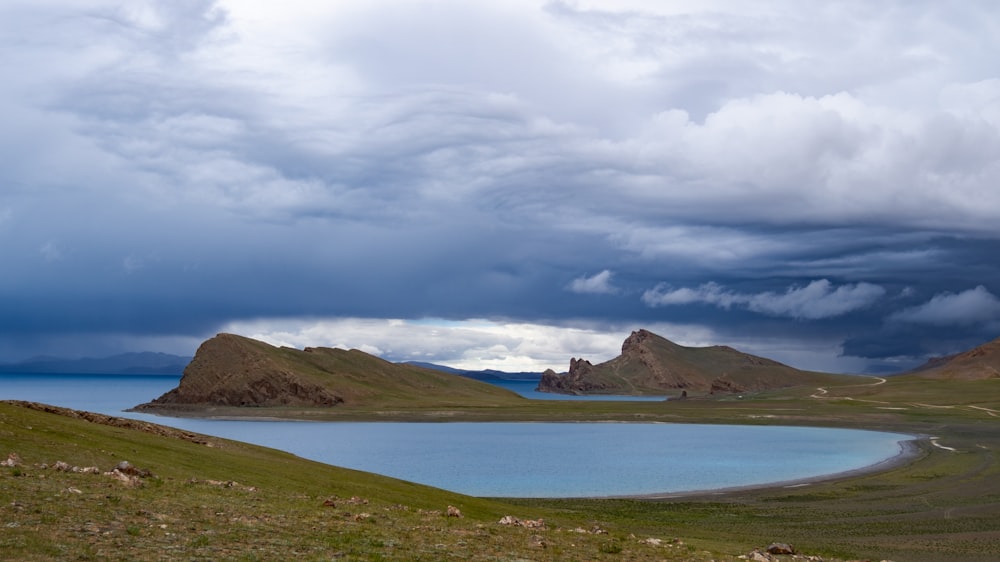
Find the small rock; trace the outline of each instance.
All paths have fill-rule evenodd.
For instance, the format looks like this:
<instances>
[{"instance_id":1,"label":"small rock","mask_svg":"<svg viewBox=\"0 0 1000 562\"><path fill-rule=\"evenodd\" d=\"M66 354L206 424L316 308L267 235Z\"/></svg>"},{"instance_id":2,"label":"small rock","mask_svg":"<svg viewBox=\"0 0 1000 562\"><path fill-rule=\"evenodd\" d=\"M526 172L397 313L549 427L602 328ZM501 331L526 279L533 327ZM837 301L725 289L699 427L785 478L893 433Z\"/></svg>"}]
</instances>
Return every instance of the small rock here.
<instances>
[{"instance_id":1,"label":"small rock","mask_svg":"<svg viewBox=\"0 0 1000 562\"><path fill-rule=\"evenodd\" d=\"M746 559L752 562L773 562L774 558L770 554L763 552L758 549L754 549L752 552L746 555Z\"/></svg>"},{"instance_id":2,"label":"small rock","mask_svg":"<svg viewBox=\"0 0 1000 562\"><path fill-rule=\"evenodd\" d=\"M512 526L521 526L521 521L517 518L513 516L507 515L499 519L499 524L503 525Z\"/></svg>"},{"instance_id":3,"label":"small rock","mask_svg":"<svg viewBox=\"0 0 1000 562\"><path fill-rule=\"evenodd\" d=\"M543 519L539 518L541 519L535 520L523 520L523 526L527 528L540 529L546 529L546 527Z\"/></svg>"},{"instance_id":4,"label":"small rock","mask_svg":"<svg viewBox=\"0 0 1000 562\"><path fill-rule=\"evenodd\" d=\"M116 470L124 474L144 478L152 477L152 473L146 469L139 469L127 461L120 461L113 470Z\"/></svg>"},{"instance_id":5,"label":"small rock","mask_svg":"<svg viewBox=\"0 0 1000 562\"><path fill-rule=\"evenodd\" d=\"M795 554L795 550L791 545L784 543L772 543L766 549L769 554L780 555L790 555Z\"/></svg>"},{"instance_id":6,"label":"small rock","mask_svg":"<svg viewBox=\"0 0 1000 562\"><path fill-rule=\"evenodd\" d=\"M105 476L108 476L121 482L127 487L132 488L138 487L142 485L142 483L138 476L127 474L120 471L116 468L114 471L104 473Z\"/></svg>"},{"instance_id":7,"label":"small rock","mask_svg":"<svg viewBox=\"0 0 1000 562\"><path fill-rule=\"evenodd\" d=\"M14 452L8 454L7 460L0 461L0 466L9 467L16 467L21 465L22 461L18 454Z\"/></svg>"}]
</instances>

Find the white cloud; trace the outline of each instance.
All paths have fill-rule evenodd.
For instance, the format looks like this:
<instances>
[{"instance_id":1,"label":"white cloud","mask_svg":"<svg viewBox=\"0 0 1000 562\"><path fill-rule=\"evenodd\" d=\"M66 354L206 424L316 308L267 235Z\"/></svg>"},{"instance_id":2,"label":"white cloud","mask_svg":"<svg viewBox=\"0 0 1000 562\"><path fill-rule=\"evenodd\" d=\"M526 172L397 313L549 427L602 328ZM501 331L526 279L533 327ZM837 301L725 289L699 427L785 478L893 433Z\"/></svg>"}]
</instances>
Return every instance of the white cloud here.
<instances>
[{"instance_id":1,"label":"white cloud","mask_svg":"<svg viewBox=\"0 0 1000 562\"><path fill-rule=\"evenodd\" d=\"M695 288L672 288L663 284L645 292L642 297L643 302L651 307L702 303L711 304L725 309L737 305L770 316L800 319L819 319L840 316L852 311L867 308L884 295L885 291L882 287L868 283L847 284L834 288L827 279L814 280L805 287L791 286L784 293L766 292L754 294L737 293L725 290L717 283L707 283Z\"/></svg>"},{"instance_id":2,"label":"white cloud","mask_svg":"<svg viewBox=\"0 0 1000 562\"><path fill-rule=\"evenodd\" d=\"M422 361L443 364L457 368L514 371L543 371L548 368L564 372L571 357L585 356L602 362L617 355L628 330L597 329L588 327L558 326L512 322L508 323L475 319L452 321L433 319L414 320L347 318L330 319L299 319L247 321L229 323L222 331L240 334L273 344L294 347L333 347L347 349L355 348L394 361Z\"/></svg>"},{"instance_id":3,"label":"white cloud","mask_svg":"<svg viewBox=\"0 0 1000 562\"><path fill-rule=\"evenodd\" d=\"M615 293L619 290L611 284L611 278L614 276L612 271L606 269L590 277L581 277L573 280L570 284L568 288L572 292L584 294L611 294Z\"/></svg>"},{"instance_id":4,"label":"white cloud","mask_svg":"<svg viewBox=\"0 0 1000 562\"><path fill-rule=\"evenodd\" d=\"M715 282L708 282L696 288L672 288L665 284L661 284L651 290L645 291L642 297L642 301L649 306L659 306L680 305L698 303L704 303L713 304L722 308L728 308L735 303L745 302L746 297L725 290Z\"/></svg>"},{"instance_id":5,"label":"white cloud","mask_svg":"<svg viewBox=\"0 0 1000 562\"><path fill-rule=\"evenodd\" d=\"M1000 300L982 285L959 293L946 292L935 295L926 303L900 311L889 317L891 321L942 326L957 325L972 325L1000 320Z\"/></svg>"},{"instance_id":6,"label":"white cloud","mask_svg":"<svg viewBox=\"0 0 1000 562\"><path fill-rule=\"evenodd\" d=\"M392 361L425 361L470 370L493 369L511 372L540 372L550 367L560 373L568 368L570 358L584 358L596 364L618 356L623 341L634 329L645 328L680 345L694 347L729 345L741 351L777 360L799 368L838 372L857 372L862 370L857 358L842 358L840 343L822 339L813 341L777 336L759 338L748 335L725 338L708 326L655 322L638 325L600 325L583 323L562 326L527 323L508 323L478 319L451 321L436 319L413 320L357 318L271 320L231 323L222 330L247 336L273 344L294 347L332 347L360 349Z\"/></svg>"},{"instance_id":7,"label":"white cloud","mask_svg":"<svg viewBox=\"0 0 1000 562\"><path fill-rule=\"evenodd\" d=\"M813 281L805 287L791 287L784 293L761 293L750 297L746 306L751 310L773 316L783 316L800 319L817 319L839 316L855 310L867 308L885 294L885 290L880 286L864 282L839 286L834 289L827 279Z\"/></svg>"}]
</instances>

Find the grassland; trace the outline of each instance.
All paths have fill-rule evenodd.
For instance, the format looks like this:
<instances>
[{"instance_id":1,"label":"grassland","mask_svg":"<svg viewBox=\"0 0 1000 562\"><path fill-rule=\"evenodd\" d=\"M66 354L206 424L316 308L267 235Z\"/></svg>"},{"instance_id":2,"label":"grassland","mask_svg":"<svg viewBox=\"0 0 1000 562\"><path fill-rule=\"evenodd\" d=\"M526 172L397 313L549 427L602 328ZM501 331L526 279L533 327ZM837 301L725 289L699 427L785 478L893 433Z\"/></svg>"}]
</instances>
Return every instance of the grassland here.
<instances>
[{"instance_id":1,"label":"grassland","mask_svg":"<svg viewBox=\"0 0 1000 562\"><path fill-rule=\"evenodd\" d=\"M855 475L793 487L779 487L657 499L581 500L495 500L469 497L311 462L276 451L210 438L209 445L0 405L0 456L17 451L22 466L0 468L0 553L18 559L158 559L525 560L731 560L774 541L792 543L802 554L830 560L1000 560L1000 467L995 456L1000 440L1000 380L938 381L909 377L857 378L852 385L804 387L723 399L705 396L670 402L532 402L512 405L389 410L373 408L292 409L269 411L270 415L347 420L592 420L804 425L881 429L923 435L917 460L887 471ZM58 461L108 470L123 459L154 473L135 489L99 475L58 472L38 465ZM546 520L545 530L499 525L503 515ZM445 516L448 505L461 509L462 518ZM235 415L241 412L215 411L214 415Z\"/></svg>"}]
</instances>

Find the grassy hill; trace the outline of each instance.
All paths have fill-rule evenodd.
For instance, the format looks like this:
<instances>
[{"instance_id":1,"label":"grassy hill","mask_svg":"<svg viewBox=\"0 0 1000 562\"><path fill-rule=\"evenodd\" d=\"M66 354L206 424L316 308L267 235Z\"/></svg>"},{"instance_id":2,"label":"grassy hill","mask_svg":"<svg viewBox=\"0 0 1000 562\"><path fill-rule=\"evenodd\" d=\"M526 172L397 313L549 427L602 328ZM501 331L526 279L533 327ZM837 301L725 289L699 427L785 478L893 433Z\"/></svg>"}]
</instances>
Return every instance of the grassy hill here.
<instances>
[{"instance_id":1,"label":"grassy hill","mask_svg":"<svg viewBox=\"0 0 1000 562\"><path fill-rule=\"evenodd\" d=\"M5 466L0 467L0 558L11 560L445 560L581 560L604 559L663 560L709 560L718 555L688 545L664 528L651 533L577 510L520 506L495 500L475 498L366 473L321 464L275 450L177 430L153 424L36 404L0 402L0 449ZM130 481L107 474L125 460L140 474ZM500 524L504 516L539 523L538 527Z\"/></svg>"},{"instance_id":2,"label":"grassy hill","mask_svg":"<svg viewBox=\"0 0 1000 562\"><path fill-rule=\"evenodd\" d=\"M538 390L574 394L633 394L676 395L683 391L690 393L742 393L794 386L832 384L842 380L844 376L802 371L772 360L740 352L727 346L685 347L645 330L638 330L630 335L623 344L621 354L612 360L594 365L582 359L571 359L569 372L563 376L549 371L543 376Z\"/></svg>"},{"instance_id":3,"label":"grassy hill","mask_svg":"<svg viewBox=\"0 0 1000 562\"><path fill-rule=\"evenodd\" d=\"M524 400L517 394L498 387L456 375L412 365L392 363L360 351L325 348L307 348L303 350L272 346L267 343L231 334L221 334L203 343L186 369L178 387L149 403L137 406L136 410L158 412L237 408L322 408L359 406L393 408L412 407L432 408L459 405L476 405L498 407L515 404Z\"/></svg>"},{"instance_id":4,"label":"grassy hill","mask_svg":"<svg viewBox=\"0 0 1000 562\"><path fill-rule=\"evenodd\" d=\"M1000 337L980 346L964 352L946 357L936 358L908 374L924 378L937 379L979 380L990 379L1000 379Z\"/></svg>"}]
</instances>

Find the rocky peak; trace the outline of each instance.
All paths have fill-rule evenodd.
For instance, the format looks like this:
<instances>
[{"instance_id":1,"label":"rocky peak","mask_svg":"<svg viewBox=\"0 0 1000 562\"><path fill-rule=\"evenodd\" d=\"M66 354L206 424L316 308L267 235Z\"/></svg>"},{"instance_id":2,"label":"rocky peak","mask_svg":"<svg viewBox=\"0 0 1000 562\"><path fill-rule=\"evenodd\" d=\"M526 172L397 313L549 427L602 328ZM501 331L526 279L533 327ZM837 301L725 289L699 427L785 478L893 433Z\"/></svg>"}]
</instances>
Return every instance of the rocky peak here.
<instances>
[{"instance_id":1,"label":"rocky peak","mask_svg":"<svg viewBox=\"0 0 1000 562\"><path fill-rule=\"evenodd\" d=\"M641 345L652 337L654 337L652 333L644 329L640 329L632 332L624 341L622 347L622 355L626 355L631 351L640 349Z\"/></svg>"},{"instance_id":2,"label":"rocky peak","mask_svg":"<svg viewBox=\"0 0 1000 562\"><path fill-rule=\"evenodd\" d=\"M584 375L592 371L593 366L590 361L580 358L581 359L571 358L568 374L572 377Z\"/></svg>"}]
</instances>

